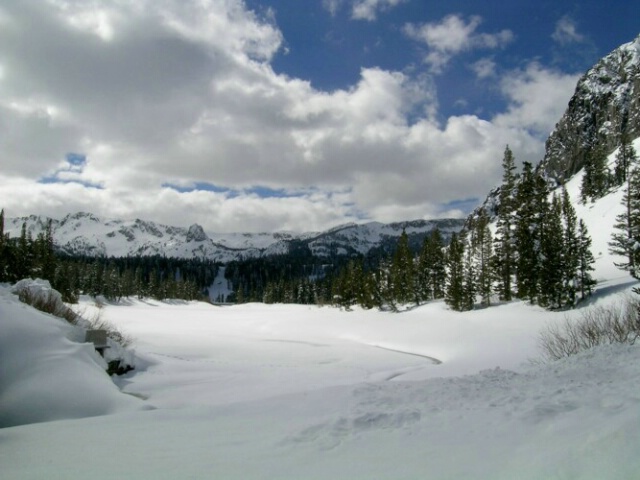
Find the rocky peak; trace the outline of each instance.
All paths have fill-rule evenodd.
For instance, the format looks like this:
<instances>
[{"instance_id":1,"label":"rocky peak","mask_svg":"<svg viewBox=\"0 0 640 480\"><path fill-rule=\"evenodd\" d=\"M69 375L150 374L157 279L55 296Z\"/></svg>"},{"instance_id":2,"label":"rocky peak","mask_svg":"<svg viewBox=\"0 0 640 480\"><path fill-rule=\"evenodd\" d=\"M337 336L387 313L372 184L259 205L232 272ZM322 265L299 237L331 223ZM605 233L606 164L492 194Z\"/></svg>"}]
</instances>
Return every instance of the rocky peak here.
<instances>
[{"instance_id":1,"label":"rocky peak","mask_svg":"<svg viewBox=\"0 0 640 480\"><path fill-rule=\"evenodd\" d=\"M192 224L188 229L186 239L187 242L202 242L208 240L208 237L201 226L197 224Z\"/></svg>"},{"instance_id":2,"label":"rocky peak","mask_svg":"<svg viewBox=\"0 0 640 480\"><path fill-rule=\"evenodd\" d=\"M540 166L547 177L559 183L569 178L583 166L587 154L593 147L602 147L607 154L612 151L620 144L620 137L623 132L634 138L640 135L640 35L635 40L619 47L603 58L580 79L570 100L566 111L547 141L545 157Z\"/></svg>"}]
</instances>

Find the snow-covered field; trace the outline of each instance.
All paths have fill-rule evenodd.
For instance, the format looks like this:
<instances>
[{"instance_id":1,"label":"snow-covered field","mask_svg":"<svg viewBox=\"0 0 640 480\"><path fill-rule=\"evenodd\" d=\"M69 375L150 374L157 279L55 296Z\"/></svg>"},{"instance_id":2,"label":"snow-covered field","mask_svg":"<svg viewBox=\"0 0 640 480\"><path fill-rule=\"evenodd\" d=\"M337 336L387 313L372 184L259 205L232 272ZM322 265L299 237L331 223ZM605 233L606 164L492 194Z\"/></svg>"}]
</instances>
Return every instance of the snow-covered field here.
<instances>
[{"instance_id":1,"label":"snow-covered field","mask_svg":"<svg viewBox=\"0 0 640 480\"><path fill-rule=\"evenodd\" d=\"M235 307L144 302L104 307L104 316L136 337L140 370L117 380L125 394L120 394L96 365L91 347L64 339L70 327L21 305L4 291L0 297L0 312L3 318L1 419L45 422L0 429L0 462L3 479L76 478L266 478L606 478L633 479L640 470L640 347L605 347L553 365L530 366L527 359L537 357L536 338L542 325L564 318L517 302L462 315L448 311L440 301L402 314L288 306L247 305Z\"/></svg>"},{"instance_id":2,"label":"snow-covered field","mask_svg":"<svg viewBox=\"0 0 640 480\"><path fill-rule=\"evenodd\" d=\"M579 317L580 311L554 314L518 301L462 314L449 311L442 302L434 302L399 314L287 305L248 305L221 307L204 304L129 300L102 308L102 317L136 338L137 371L115 380L120 391L104 373L92 346L76 342L77 333L64 322L30 309L0 286L0 428L0 477L9 479L391 479L640 479L640 346L605 346L550 365L532 365L529 360L539 358L537 337L546 324ZM594 205L579 206L577 213L587 221L593 237L599 283L597 295L581 308L615 302L636 283L614 267L606 246L620 198L619 192ZM94 307L88 298L83 303L89 315Z\"/></svg>"}]
</instances>

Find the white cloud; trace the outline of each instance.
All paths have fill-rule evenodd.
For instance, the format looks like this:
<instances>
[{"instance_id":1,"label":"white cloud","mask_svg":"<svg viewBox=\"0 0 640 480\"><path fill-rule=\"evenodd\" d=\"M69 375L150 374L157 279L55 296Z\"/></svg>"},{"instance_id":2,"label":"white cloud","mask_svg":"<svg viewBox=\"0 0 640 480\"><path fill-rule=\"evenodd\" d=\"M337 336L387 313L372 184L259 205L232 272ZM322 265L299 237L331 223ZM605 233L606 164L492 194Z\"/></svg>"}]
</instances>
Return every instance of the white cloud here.
<instances>
[{"instance_id":1,"label":"white cloud","mask_svg":"<svg viewBox=\"0 0 640 480\"><path fill-rule=\"evenodd\" d=\"M556 27L552 35L553 40L561 44L580 43L585 41L584 35L578 33L577 26L574 20L570 17L565 15L556 23Z\"/></svg>"},{"instance_id":2,"label":"white cloud","mask_svg":"<svg viewBox=\"0 0 640 480\"><path fill-rule=\"evenodd\" d=\"M497 66L495 61L490 58L482 58L471 65L471 68L479 79L484 79L494 77L496 76L496 70Z\"/></svg>"},{"instance_id":3,"label":"white cloud","mask_svg":"<svg viewBox=\"0 0 640 480\"><path fill-rule=\"evenodd\" d=\"M378 13L388 10L398 5L407 1L408 0L322 0L323 7L333 16L335 16L342 6L348 2L351 8L351 18L355 20L375 21L377 19Z\"/></svg>"},{"instance_id":4,"label":"white cloud","mask_svg":"<svg viewBox=\"0 0 640 480\"><path fill-rule=\"evenodd\" d=\"M551 128L558 117L546 102L551 95L544 89L565 86L569 79L536 66L511 75L502 86L512 105L508 112L490 122L474 116L450 117L442 126L437 121L437 96L432 79L374 68L362 69L359 81L350 88L328 92L316 90L307 82L275 73L269 63L282 43L282 34L270 20L256 17L241 0L121 0L112 4L100 22L101 2L21 0L2 7L9 28L0 29L0 55L3 71L0 99L0 148L3 153L0 204L9 216L42 213L60 217L80 209L108 217L143 218L184 226L197 222L211 231L316 230L364 216L382 221L442 216L442 205L461 198L482 197L499 179L503 147L508 142L520 159L535 161L542 157L542 144L536 130ZM509 36L475 34L477 20L471 19L469 32L458 40L436 35L431 42L448 55L469 48L497 48ZM235 190L238 194L203 191L181 192L163 185L193 185L196 181ZM294 196L260 198L249 189L258 186L296 191ZM86 162L72 167L65 160L70 152L86 155ZM42 183L37 180L58 175L59 183ZM85 22L69 21L79 15Z\"/></svg>"},{"instance_id":5,"label":"white cloud","mask_svg":"<svg viewBox=\"0 0 640 480\"><path fill-rule=\"evenodd\" d=\"M439 22L432 22L419 25L409 24L405 25L404 31L410 38L426 44L429 49L425 59L426 62L434 73L440 73L449 61L456 55L462 52L477 49L494 49L503 47L512 41L513 33L509 30L503 30L495 34L475 33L482 21L480 16L471 16L468 22L460 15L448 15Z\"/></svg>"},{"instance_id":6,"label":"white cloud","mask_svg":"<svg viewBox=\"0 0 640 480\"><path fill-rule=\"evenodd\" d=\"M352 6L352 18L360 20L374 21L377 17L378 11L383 11L398 5L407 0L354 0Z\"/></svg>"},{"instance_id":7,"label":"white cloud","mask_svg":"<svg viewBox=\"0 0 640 480\"><path fill-rule=\"evenodd\" d=\"M322 0L323 7L333 16L335 16L336 15L344 0Z\"/></svg>"},{"instance_id":8,"label":"white cloud","mask_svg":"<svg viewBox=\"0 0 640 480\"><path fill-rule=\"evenodd\" d=\"M546 137L567 108L568 102L575 89L579 74L567 74L545 68L533 61L523 70L518 70L508 73L501 81L501 87L503 94L510 100L510 106L506 112L498 115L494 118L494 123L499 126L510 126L516 128L525 128L541 138Z\"/></svg>"}]
</instances>

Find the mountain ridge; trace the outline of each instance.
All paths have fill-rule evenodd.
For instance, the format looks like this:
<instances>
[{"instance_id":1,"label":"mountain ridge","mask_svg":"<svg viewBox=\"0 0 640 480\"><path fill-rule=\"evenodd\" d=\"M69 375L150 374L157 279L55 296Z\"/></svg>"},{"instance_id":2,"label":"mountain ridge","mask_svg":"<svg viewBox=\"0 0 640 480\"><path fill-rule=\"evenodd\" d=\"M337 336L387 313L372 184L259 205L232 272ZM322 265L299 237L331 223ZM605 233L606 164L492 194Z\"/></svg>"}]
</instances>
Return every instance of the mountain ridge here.
<instances>
[{"instance_id":1,"label":"mountain ridge","mask_svg":"<svg viewBox=\"0 0 640 480\"><path fill-rule=\"evenodd\" d=\"M46 231L49 220L52 225L52 232L56 249L64 254L108 257L145 256L158 255L177 258L203 258L222 263L249 258L269 257L288 253L294 243L306 245L314 256L347 255L365 254L375 248L384 248L395 241L405 230L415 245L437 226L446 238L462 229L464 219L417 220L391 223L370 222L362 224L348 223L320 232L308 232L297 234L292 232L224 233L206 232L202 226L195 224L185 227L177 227L140 219L131 220L103 219L89 212L78 212L59 219L33 215L5 219L5 230L12 237L20 237L23 222L32 237Z\"/></svg>"}]
</instances>

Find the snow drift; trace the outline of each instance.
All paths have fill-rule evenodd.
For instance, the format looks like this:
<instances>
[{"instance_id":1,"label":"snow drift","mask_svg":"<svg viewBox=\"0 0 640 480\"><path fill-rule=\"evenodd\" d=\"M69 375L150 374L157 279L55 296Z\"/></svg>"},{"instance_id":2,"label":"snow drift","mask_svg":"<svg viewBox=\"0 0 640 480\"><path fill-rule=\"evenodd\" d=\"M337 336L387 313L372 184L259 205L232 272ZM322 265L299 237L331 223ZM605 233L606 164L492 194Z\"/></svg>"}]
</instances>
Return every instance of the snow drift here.
<instances>
[{"instance_id":1,"label":"snow drift","mask_svg":"<svg viewBox=\"0 0 640 480\"><path fill-rule=\"evenodd\" d=\"M144 406L136 398L122 394L105 372L106 364L91 345L69 340L78 336L77 328L59 318L39 312L21 302L5 288L0 288L0 427L4 427L46 421L102 415Z\"/></svg>"}]
</instances>

